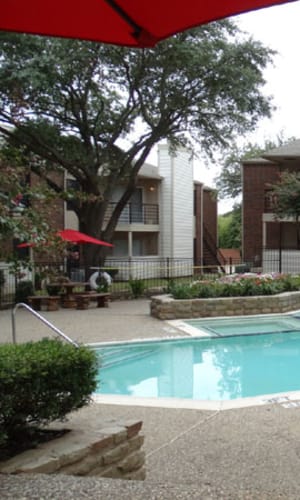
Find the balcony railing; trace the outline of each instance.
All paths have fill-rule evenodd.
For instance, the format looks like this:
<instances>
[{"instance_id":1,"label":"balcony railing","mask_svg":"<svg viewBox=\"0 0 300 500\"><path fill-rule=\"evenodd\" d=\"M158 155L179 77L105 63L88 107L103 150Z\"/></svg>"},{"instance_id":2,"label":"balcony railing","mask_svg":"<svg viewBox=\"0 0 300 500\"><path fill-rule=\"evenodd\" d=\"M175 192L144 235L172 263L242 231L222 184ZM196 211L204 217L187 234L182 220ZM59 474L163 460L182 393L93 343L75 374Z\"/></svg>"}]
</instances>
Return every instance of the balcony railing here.
<instances>
[{"instance_id":1,"label":"balcony railing","mask_svg":"<svg viewBox=\"0 0 300 500\"><path fill-rule=\"evenodd\" d=\"M148 225L152 224L157 225L159 222L159 208L157 204L143 204L129 203L123 210L119 219L118 224L144 224ZM105 222L109 219L117 203L110 202L105 217Z\"/></svg>"}]
</instances>

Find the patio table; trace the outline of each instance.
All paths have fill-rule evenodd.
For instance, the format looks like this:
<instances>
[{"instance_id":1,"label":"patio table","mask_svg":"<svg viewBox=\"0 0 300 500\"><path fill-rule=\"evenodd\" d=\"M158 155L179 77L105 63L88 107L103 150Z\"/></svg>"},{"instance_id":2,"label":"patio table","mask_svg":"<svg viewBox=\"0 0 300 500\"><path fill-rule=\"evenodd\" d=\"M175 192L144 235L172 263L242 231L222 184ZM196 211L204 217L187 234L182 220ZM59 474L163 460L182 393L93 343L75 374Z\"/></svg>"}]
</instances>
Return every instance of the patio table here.
<instances>
[{"instance_id":1,"label":"patio table","mask_svg":"<svg viewBox=\"0 0 300 500\"><path fill-rule=\"evenodd\" d=\"M69 281L71 282L54 282L49 285L52 287L60 287L64 290L61 296L62 300L62 306L66 308L76 308L76 303L74 289L76 288L80 288L86 290L86 289L89 284L88 282L75 282Z\"/></svg>"}]
</instances>

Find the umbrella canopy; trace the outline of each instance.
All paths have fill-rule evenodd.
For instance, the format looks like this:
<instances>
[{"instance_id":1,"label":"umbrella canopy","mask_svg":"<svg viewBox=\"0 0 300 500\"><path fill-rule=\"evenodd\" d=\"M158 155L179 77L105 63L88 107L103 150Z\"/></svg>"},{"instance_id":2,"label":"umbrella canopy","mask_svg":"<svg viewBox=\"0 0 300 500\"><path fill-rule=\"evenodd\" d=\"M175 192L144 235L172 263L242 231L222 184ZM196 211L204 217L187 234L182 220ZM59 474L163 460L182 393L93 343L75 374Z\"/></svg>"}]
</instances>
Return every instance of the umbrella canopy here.
<instances>
[{"instance_id":1,"label":"umbrella canopy","mask_svg":"<svg viewBox=\"0 0 300 500\"><path fill-rule=\"evenodd\" d=\"M62 240L70 242L79 244L83 244L87 243L100 245L109 247L113 247L113 245L109 243L92 237L84 233L71 229L65 229L57 232L57 235L61 237ZM37 244L28 242L17 245L18 248L34 247ZM43 244L47 244L46 242Z\"/></svg>"},{"instance_id":2,"label":"umbrella canopy","mask_svg":"<svg viewBox=\"0 0 300 500\"><path fill-rule=\"evenodd\" d=\"M180 31L229 16L278 4L286 3L291 0L187 0L89 0L74 2L74 0L53 0L49 1L33 0L6 0L1 4L0 30L4 30L61 37L76 38L136 47L151 47L161 40Z\"/></svg>"},{"instance_id":3,"label":"umbrella canopy","mask_svg":"<svg viewBox=\"0 0 300 500\"><path fill-rule=\"evenodd\" d=\"M65 230L58 231L58 235L65 241L74 242L72 243L82 244L87 243L100 245L110 247L114 246L113 245L109 243L92 237L84 233L71 229L63 229Z\"/></svg>"}]
</instances>

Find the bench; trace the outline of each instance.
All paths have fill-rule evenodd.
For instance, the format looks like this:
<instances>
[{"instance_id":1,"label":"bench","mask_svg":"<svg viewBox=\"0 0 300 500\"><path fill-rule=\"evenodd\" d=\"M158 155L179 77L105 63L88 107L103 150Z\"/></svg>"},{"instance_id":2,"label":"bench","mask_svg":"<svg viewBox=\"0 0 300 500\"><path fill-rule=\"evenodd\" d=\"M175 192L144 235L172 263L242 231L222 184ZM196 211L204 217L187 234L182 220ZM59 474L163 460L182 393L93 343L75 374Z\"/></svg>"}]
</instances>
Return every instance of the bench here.
<instances>
[{"instance_id":1,"label":"bench","mask_svg":"<svg viewBox=\"0 0 300 500\"><path fill-rule=\"evenodd\" d=\"M76 308L79 310L83 310L88 309L90 301L90 297L89 294L85 293L86 294L76 294L74 297L74 298L76 302Z\"/></svg>"},{"instance_id":2,"label":"bench","mask_svg":"<svg viewBox=\"0 0 300 500\"><path fill-rule=\"evenodd\" d=\"M104 292L98 293L90 292L89 296L90 300L98 302L97 303L97 307L107 307L109 306L109 302L111 295L112 294Z\"/></svg>"},{"instance_id":3,"label":"bench","mask_svg":"<svg viewBox=\"0 0 300 500\"><path fill-rule=\"evenodd\" d=\"M42 306L46 306L47 311L55 311L59 309L60 296L36 295L38 296L30 296L27 298L30 306L35 310L37 311L41 311L42 310Z\"/></svg>"},{"instance_id":4,"label":"bench","mask_svg":"<svg viewBox=\"0 0 300 500\"><path fill-rule=\"evenodd\" d=\"M86 293L78 294L74 295L74 299L76 300L76 305L77 309L87 309L90 301L96 301L97 303L97 307L108 307L109 305L109 300L111 296L109 293L101 292L102 293L92 292L84 292Z\"/></svg>"}]
</instances>

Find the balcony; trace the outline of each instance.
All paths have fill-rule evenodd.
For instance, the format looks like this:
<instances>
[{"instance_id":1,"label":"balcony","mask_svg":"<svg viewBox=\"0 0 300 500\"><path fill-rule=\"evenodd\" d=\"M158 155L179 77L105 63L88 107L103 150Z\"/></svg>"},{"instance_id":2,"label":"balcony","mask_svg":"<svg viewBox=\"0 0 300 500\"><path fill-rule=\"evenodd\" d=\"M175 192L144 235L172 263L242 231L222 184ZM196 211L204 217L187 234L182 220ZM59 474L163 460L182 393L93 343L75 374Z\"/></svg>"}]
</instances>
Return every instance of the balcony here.
<instances>
[{"instance_id":1,"label":"balcony","mask_svg":"<svg viewBox=\"0 0 300 500\"><path fill-rule=\"evenodd\" d=\"M123 210L119 219L118 225L138 224L151 225L159 225L159 206L156 204L141 204L129 203ZM104 222L107 222L111 215L117 203L110 202L105 215L105 219Z\"/></svg>"}]
</instances>

